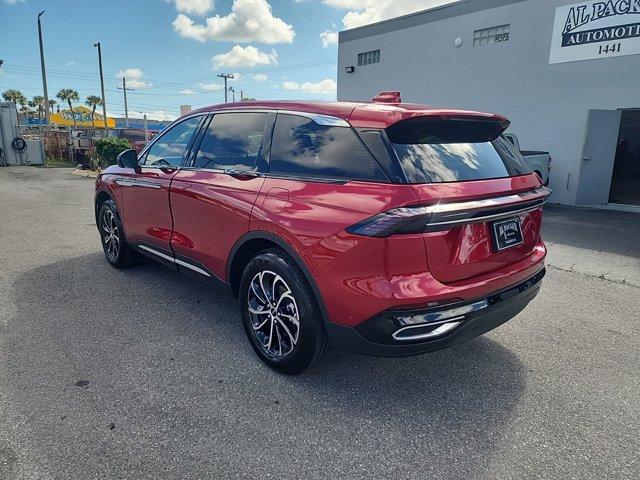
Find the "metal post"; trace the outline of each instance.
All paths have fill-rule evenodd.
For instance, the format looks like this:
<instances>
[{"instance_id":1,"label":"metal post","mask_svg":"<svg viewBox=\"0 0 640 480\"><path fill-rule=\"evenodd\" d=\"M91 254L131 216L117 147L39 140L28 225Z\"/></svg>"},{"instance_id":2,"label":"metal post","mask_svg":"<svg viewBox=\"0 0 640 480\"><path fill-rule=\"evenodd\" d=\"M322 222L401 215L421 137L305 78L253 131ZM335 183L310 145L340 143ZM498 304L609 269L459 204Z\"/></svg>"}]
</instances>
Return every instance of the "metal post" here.
<instances>
[{"instance_id":1,"label":"metal post","mask_svg":"<svg viewBox=\"0 0 640 480\"><path fill-rule=\"evenodd\" d=\"M103 119L104 123L105 133L108 131L107 120L106 106L104 86L103 72L102 63L101 46L100 42L94 43L94 47L97 47L98 51L99 68L101 87L102 102L103 112Z\"/></svg>"},{"instance_id":2,"label":"metal post","mask_svg":"<svg viewBox=\"0 0 640 480\"><path fill-rule=\"evenodd\" d=\"M145 114L143 115L144 123L144 130L145 140L145 144L148 144L149 140L149 135L148 126L147 115Z\"/></svg>"},{"instance_id":3,"label":"metal post","mask_svg":"<svg viewBox=\"0 0 640 480\"><path fill-rule=\"evenodd\" d=\"M43 43L42 31L41 26L41 21L40 17L44 14L44 11L40 11L37 16L38 31L39 41L40 54L41 66L41 70L43 86L43 91L45 106L45 113L47 124L51 123L50 122L49 104L48 95L48 91L47 86L45 65Z\"/></svg>"},{"instance_id":4,"label":"metal post","mask_svg":"<svg viewBox=\"0 0 640 480\"><path fill-rule=\"evenodd\" d=\"M125 127L128 128L129 126L128 108L127 99L127 90L129 90L133 91L133 89L126 87L126 79L124 76L122 79L122 87L117 88L123 90L124 97L125 119Z\"/></svg>"},{"instance_id":5,"label":"metal post","mask_svg":"<svg viewBox=\"0 0 640 480\"><path fill-rule=\"evenodd\" d=\"M224 74L218 74L217 76L224 79L224 87L225 99L225 103L228 103L228 92L227 83L228 79L232 79L234 78L234 74L226 74L222 73Z\"/></svg>"}]
</instances>

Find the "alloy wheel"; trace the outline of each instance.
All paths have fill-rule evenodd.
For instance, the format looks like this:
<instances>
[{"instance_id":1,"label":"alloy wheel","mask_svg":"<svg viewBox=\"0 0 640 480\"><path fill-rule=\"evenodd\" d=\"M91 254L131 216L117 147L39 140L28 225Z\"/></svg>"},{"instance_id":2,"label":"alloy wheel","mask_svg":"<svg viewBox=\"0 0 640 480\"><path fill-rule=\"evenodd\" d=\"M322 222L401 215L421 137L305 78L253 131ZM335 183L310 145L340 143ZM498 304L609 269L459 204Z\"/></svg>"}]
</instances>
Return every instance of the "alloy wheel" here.
<instances>
[{"instance_id":1,"label":"alloy wheel","mask_svg":"<svg viewBox=\"0 0 640 480\"><path fill-rule=\"evenodd\" d=\"M251 281L248 292L247 305L254 336L266 354L272 357L280 358L289 354L296 346L300 330L300 321L296 301L290 288L283 278L274 272L265 270L256 274Z\"/></svg>"},{"instance_id":2,"label":"alloy wheel","mask_svg":"<svg viewBox=\"0 0 640 480\"><path fill-rule=\"evenodd\" d=\"M120 248L120 233L115 216L112 210L106 209L103 214L101 223L103 243L104 243L105 252L109 260L113 262L117 260Z\"/></svg>"}]
</instances>

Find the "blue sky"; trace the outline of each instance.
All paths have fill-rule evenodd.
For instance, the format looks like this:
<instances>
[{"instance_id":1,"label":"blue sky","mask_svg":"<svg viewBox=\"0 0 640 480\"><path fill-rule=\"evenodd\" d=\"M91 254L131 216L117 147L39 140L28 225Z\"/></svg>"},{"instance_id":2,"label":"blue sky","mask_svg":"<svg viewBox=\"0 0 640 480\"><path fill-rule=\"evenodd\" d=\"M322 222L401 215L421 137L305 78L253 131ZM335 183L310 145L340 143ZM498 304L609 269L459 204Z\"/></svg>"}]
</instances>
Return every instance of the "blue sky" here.
<instances>
[{"instance_id":1,"label":"blue sky","mask_svg":"<svg viewBox=\"0 0 640 480\"><path fill-rule=\"evenodd\" d=\"M197 107L223 101L222 79L216 77L216 73L239 73L240 78L232 81L238 99L242 89L247 95L262 99L335 99L336 60L337 56L336 31L434 6L446 0L105 0L101 1L73 0L0 0L0 17L3 27L0 31L0 57L5 63L0 69L0 89L17 88L29 97L42 93L36 23L37 12L44 9L43 24L48 84L50 99L61 88L75 88L83 101L87 95L100 94L95 41L102 43L107 109L110 114L121 115L124 110L122 92L117 87L123 74L134 91L129 92L129 110L134 113L146 113L155 118L174 118L182 103Z\"/></svg>"}]
</instances>

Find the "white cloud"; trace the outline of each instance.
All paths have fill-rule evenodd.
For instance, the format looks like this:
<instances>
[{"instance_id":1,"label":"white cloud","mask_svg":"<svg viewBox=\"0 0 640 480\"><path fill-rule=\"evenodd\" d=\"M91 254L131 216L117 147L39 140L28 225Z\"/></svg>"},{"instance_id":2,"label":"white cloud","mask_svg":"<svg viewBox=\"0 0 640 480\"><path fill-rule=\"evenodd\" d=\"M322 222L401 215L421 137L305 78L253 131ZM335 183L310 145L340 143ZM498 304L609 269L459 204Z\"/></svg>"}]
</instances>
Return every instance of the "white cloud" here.
<instances>
[{"instance_id":1,"label":"white cloud","mask_svg":"<svg viewBox=\"0 0 640 480\"><path fill-rule=\"evenodd\" d=\"M337 90L337 86L336 82L332 79L326 79L316 83L306 82L300 86L300 90L304 91L315 92L325 92L323 93L336 92Z\"/></svg>"},{"instance_id":2,"label":"white cloud","mask_svg":"<svg viewBox=\"0 0 640 480\"><path fill-rule=\"evenodd\" d=\"M18 3L25 3L25 0L5 0L5 4L6 3L10 5L14 5Z\"/></svg>"},{"instance_id":3,"label":"white cloud","mask_svg":"<svg viewBox=\"0 0 640 480\"><path fill-rule=\"evenodd\" d=\"M293 27L277 17L273 16L271 5L265 0L234 0L230 13L225 16L217 15L207 18L204 25L196 23L186 15L180 13L172 23L175 31L183 37L190 38L203 42L210 40L234 41L246 43L254 41L271 44L282 43L292 43L295 36Z\"/></svg>"},{"instance_id":4,"label":"white cloud","mask_svg":"<svg viewBox=\"0 0 640 480\"><path fill-rule=\"evenodd\" d=\"M148 120L172 121L176 119L178 115L171 114L163 110L161 110L146 112L131 110L130 109L128 113L130 118L136 118L140 119L145 117L143 116L146 115Z\"/></svg>"},{"instance_id":5,"label":"white cloud","mask_svg":"<svg viewBox=\"0 0 640 480\"><path fill-rule=\"evenodd\" d=\"M196 93L198 93L193 90L188 88L180 91L179 93L185 95L192 95Z\"/></svg>"},{"instance_id":6,"label":"white cloud","mask_svg":"<svg viewBox=\"0 0 640 480\"><path fill-rule=\"evenodd\" d=\"M236 44L229 52L221 54L215 55L212 59L215 68L248 68L263 65L268 65L273 63L277 63L277 52L265 53L252 46L243 47Z\"/></svg>"},{"instance_id":7,"label":"white cloud","mask_svg":"<svg viewBox=\"0 0 640 480\"><path fill-rule=\"evenodd\" d=\"M173 0L176 10L183 13L199 15L203 15L214 9L214 0Z\"/></svg>"},{"instance_id":8,"label":"white cloud","mask_svg":"<svg viewBox=\"0 0 640 480\"><path fill-rule=\"evenodd\" d=\"M337 91L337 86L336 82L332 79L326 79L315 83L311 82L305 82L301 84L297 82L291 81L286 81L282 83L282 88L286 90L297 90L318 93L333 93Z\"/></svg>"},{"instance_id":9,"label":"white cloud","mask_svg":"<svg viewBox=\"0 0 640 480\"><path fill-rule=\"evenodd\" d=\"M66 64L66 66L74 66L76 62L73 60L69 61Z\"/></svg>"},{"instance_id":10,"label":"white cloud","mask_svg":"<svg viewBox=\"0 0 640 480\"><path fill-rule=\"evenodd\" d=\"M202 90L209 91L219 91L224 90L224 86L223 84L213 83L200 83L196 86Z\"/></svg>"},{"instance_id":11,"label":"white cloud","mask_svg":"<svg viewBox=\"0 0 640 480\"><path fill-rule=\"evenodd\" d=\"M331 45L334 45L338 43L338 32L334 31L327 30L320 33L320 37L322 42L323 48L327 48Z\"/></svg>"},{"instance_id":12,"label":"white cloud","mask_svg":"<svg viewBox=\"0 0 640 480\"><path fill-rule=\"evenodd\" d=\"M265 74L254 74L252 77L253 80L260 82L264 82L268 81L268 76Z\"/></svg>"},{"instance_id":13,"label":"white cloud","mask_svg":"<svg viewBox=\"0 0 640 480\"><path fill-rule=\"evenodd\" d=\"M141 69L135 68L128 68L118 72L115 76L117 79L121 80L123 77L126 78L128 88L137 89L141 89L152 88L153 84L149 82L143 81L144 73Z\"/></svg>"},{"instance_id":14,"label":"white cloud","mask_svg":"<svg viewBox=\"0 0 640 480\"><path fill-rule=\"evenodd\" d=\"M343 25L345 29L350 29L422 10L453 2L458 0L323 0L324 4L337 9L349 10L343 18Z\"/></svg>"}]
</instances>

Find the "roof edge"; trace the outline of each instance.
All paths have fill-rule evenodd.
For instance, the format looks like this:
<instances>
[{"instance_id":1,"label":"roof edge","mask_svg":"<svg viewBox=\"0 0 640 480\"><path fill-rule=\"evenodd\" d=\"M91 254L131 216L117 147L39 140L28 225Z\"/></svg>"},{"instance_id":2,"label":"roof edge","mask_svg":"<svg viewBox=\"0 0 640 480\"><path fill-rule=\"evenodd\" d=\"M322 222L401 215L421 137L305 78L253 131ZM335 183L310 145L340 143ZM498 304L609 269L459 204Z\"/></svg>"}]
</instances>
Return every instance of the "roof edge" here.
<instances>
[{"instance_id":1,"label":"roof edge","mask_svg":"<svg viewBox=\"0 0 640 480\"><path fill-rule=\"evenodd\" d=\"M339 44L403 29L430 23L480 11L523 2L528 0L459 0L427 9L384 20L374 23L339 32Z\"/></svg>"}]
</instances>

